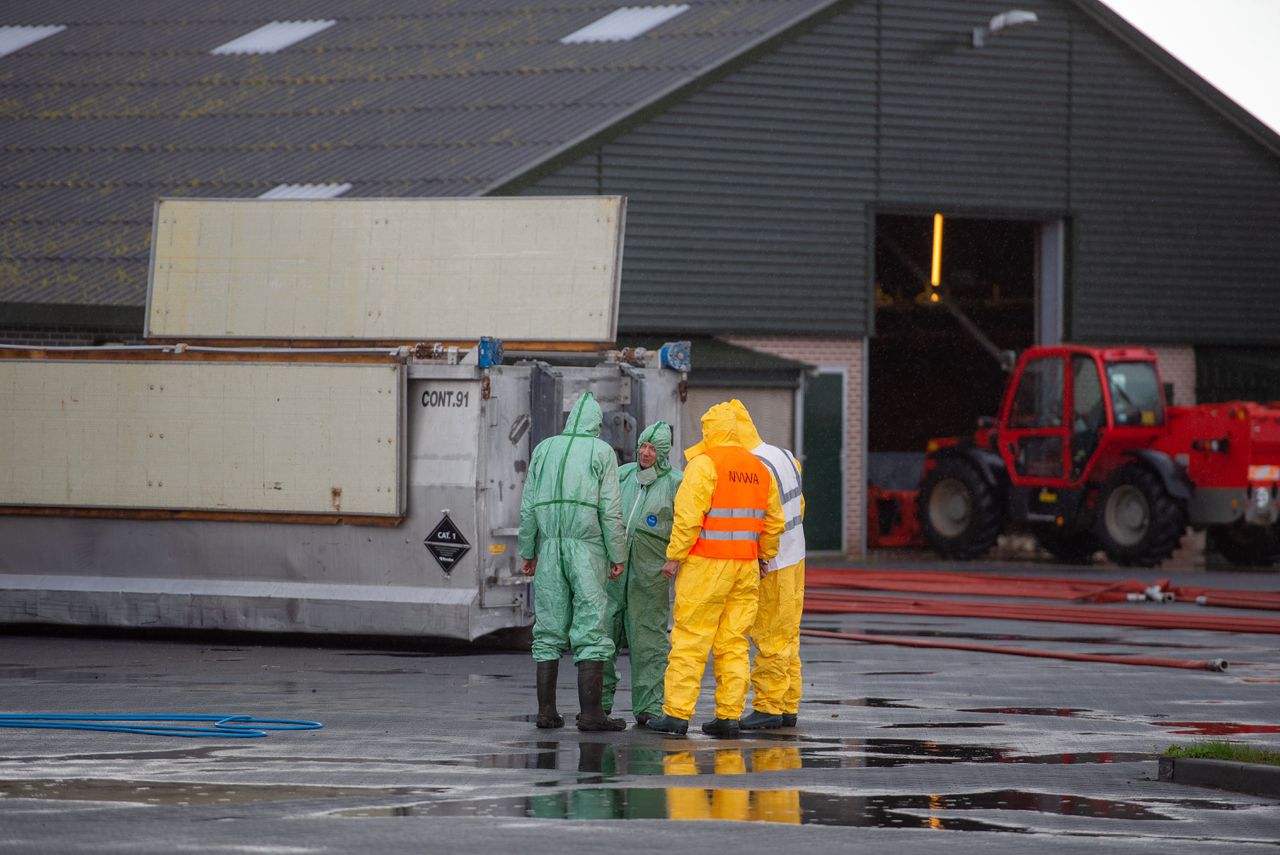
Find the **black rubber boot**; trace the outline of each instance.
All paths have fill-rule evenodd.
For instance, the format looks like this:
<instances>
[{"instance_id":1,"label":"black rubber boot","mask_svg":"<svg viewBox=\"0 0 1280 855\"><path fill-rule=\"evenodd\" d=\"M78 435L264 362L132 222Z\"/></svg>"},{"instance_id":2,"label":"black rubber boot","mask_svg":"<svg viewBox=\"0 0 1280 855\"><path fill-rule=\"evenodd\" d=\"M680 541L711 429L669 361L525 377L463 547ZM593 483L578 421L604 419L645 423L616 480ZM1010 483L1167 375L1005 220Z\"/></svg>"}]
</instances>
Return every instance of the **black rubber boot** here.
<instances>
[{"instance_id":1,"label":"black rubber boot","mask_svg":"<svg viewBox=\"0 0 1280 855\"><path fill-rule=\"evenodd\" d=\"M668 715L664 713L649 719L644 725L647 729L661 733L681 735L687 735L688 721Z\"/></svg>"},{"instance_id":2,"label":"black rubber boot","mask_svg":"<svg viewBox=\"0 0 1280 855\"><path fill-rule=\"evenodd\" d=\"M784 726L784 716L777 714L771 714L757 710L753 711L741 719L739 727L743 730L768 729L780 728Z\"/></svg>"},{"instance_id":3,"label":"black rubber boot","mask_svg":"<svg viewBox=\"0 0 1280 855\"><path fill-rule=\"evenodd\" d=\"M550 729L562 727L564 723L563 717L558 714L556 707L556 694L559 660L536 661L536 685L538 705L538 712L535 726L540 729Z\"/></svg>"},{"instance_id":4,"label":"black rubber boot","mask_svg":"<svg viewBox=\"0 0 1280 855\"><path fill-rule=\"evenodd\" d=\"M703 724L701 728L703 732L716 738L729 739L738 738L740 735L740 724L739 720L716 718Z\"/></svg>"},{"instance_id":5,"label":"black rubber boot","mask_svg":"<svg viewBox=\"0 0 1280 855\"><path fill-rule=\"evenodd\" d=\"M637 727L644 727L649 721L655 717L653 713L643 712L635 713L635 719Z\"/></svg>"},{"instance_id":6,"label":"black rubber boot","mask_svg":"<svg viewBox=\"0 0 1280 855\"><path fill-rule=\"evenodd\" d=\"M794 713L790 714L784 713L782 715L783 723L783 727L796 727L798 719L798 714Z\"/></svg>"},{"instance_id":7,"label":"black rubber boot","mask_svg":"<svg viewBox=\"0 0 1280 855\"><path fill-rule=\"evenodd\" d=\"M626 724L621 718L608 718L601 705L604 661L580 661L578 665L578 691L581 711L577 720L577 726L580 731L616 731L625 730Z\"/></svg>"}]
</instances>

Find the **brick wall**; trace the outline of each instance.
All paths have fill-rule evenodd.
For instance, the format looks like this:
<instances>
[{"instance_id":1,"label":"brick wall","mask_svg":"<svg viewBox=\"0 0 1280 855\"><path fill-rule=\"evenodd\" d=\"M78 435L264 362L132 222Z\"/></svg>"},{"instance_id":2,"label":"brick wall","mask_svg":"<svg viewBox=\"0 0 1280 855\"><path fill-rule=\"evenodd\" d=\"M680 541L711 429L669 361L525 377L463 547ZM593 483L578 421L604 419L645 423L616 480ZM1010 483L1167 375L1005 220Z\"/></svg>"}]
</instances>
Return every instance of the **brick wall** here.
<instances>
[{"instance_id":1,"label":"brick wall","mask_svg":"<svg viewBox=\"0 0 1280 855\"><path fill-rule=\"evenodd\" d=\"M1182 345L1162 345L1148 347L1156 354L1162 382L1174 384L1174 398L1168 403L1180 406L1188 406L1195 403L1196 381L1196 361L1194 347Z\"/></svg>"},{"instance_id":2,"label":"brick wall","mask_svg":"<svg viewBox=\"0 0 1280 855\"><path fill-rule=\"evenodd\" d=\"M725 340L735 345L746 347L816 366L843 368L847 377L847 388L845 422L845 486L846 502L844 526L847 553L855 557L863 557L865 553L865 491L864 406L865 396L864 343L862 339L833 337L804 338L780 336L743 337L725 336Z\"/></svg>"},{"instance_id":3,"label":"brick wall","mask_svg":"<svg viewBox=\"0 0 1280 855\"><path fill-rule=\"evenodd\" d=\"M11 344L30 346L84 346L105 343L143 344L141 333L126 333L98 328L73 326L39 327L8 327L0 326L0 345Z\"/></svg>"},{"instance_id":4,"label":"brick wall","mask_svg":"<svg viewBox=\"0 0 1280 855\"><path fill-rule=\"evenodd\" d=\"M1187 345L1140 345L1156 354L1158 368L1162 382L1166 384L1172 383L1174 387L1174 398L1167 402L1171 405L1188 406L1195 404L1196 380L1196 360L1194 347ZM1086 344L1092 347L1132 347L1132 344L1118 342L1109 344Z\"/></svg>"}]
</instances>

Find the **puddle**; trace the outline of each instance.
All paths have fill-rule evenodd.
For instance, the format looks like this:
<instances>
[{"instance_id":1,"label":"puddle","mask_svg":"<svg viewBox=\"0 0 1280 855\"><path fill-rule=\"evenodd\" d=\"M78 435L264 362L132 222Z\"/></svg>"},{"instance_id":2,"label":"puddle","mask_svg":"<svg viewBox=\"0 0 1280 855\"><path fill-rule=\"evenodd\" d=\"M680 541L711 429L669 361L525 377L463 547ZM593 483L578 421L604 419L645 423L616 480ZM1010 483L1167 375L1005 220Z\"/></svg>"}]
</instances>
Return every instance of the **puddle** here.
<instances>
[{"instance_id":1,"label":"puddle","mask_svg":"<svg viewBox=\"0 0 1280 855\"><path fill-rule=\"evenodd\" d=\"M20 756L7 756L0 758L0 762L9 763L44 762L55 758L61 762L94 760L186 760L197 759L204 760L216 758L219 753L235 750L229 747L212 747L134 752L83 753L71 754L59 754L53 753L46 755L24 757Z\"/></svg>"},{"instance_id":2,"label":"puddle","mask_svg":"<svg viewBox=\"0 0 1280 855\"><path fill-rule=\"evenodd\" d=\"M942 743L926 740L876 738L853 740L814 740L772 734L753 738L752 742L773 742L773 746L753 748L725 748L714 744L699 746L680 741L679 748L630 746L596 742L560 742L552 740L529 743L529 750L423 761L428 764L490 769L541 769L588 774L610 779L628 775L636 776L683 774L746 775L780 770L888 767L935 763L997 763L1055 765L1099 764L1148 761L1154 758L1153 754L1130 752L1088 752L1033 755L1018 754L1011 748L987 745ZM559 785L555 782L539 782L539 786Z\"/></svg>"},{"instance_id":3,"label":"puddle","mask_svg":"<svg viewBox=\"0 0 1280 855\"><path fill-rule=\"evenodd\" d=\"M1249 724L1224 722L1164 721L1150 723L1154 726L1169 728L1182 728L1170 730L1170 734L1183 735L1225 735L1259 733L1280 733L1280 725Z\"/></svg>"},{"instance_id":4,"label":"puddle","mask_svg":"<svg viewBox=\"0 0 1280 855\"><path fill-rule=\"evenodd\" d=\"M270 785L237 785L178 782L147 782L100 779L39 779L15 781L0 781L0 799L42 799L175 805L179 806L245 804L269 801L305 801L315 799L353 797L368 798L371 794L386 795L413 795L447 792L449 788L427 787L377 789L346 787L309 787Z\"/></svg>"},{"instance_id":5,"label":"puddle","mask_svg":"<svg viewBox=\"0 0 1280 855\"><path fill-rule=\"evenodd\" d=\"M1140 804L1070 795L1007 790L945 795L846 796L798 790L755 790L666 787L662 788L612 788L584 789L541 796L436 802L386 808L370 808L336 811L336 815L351 817L432 816L508 817L586 820L637 819L714 820L862 827L887 827L1022 832L1027 828L954 816L966 810L995 810L1123 820L1167 820L1171 818Z\"/></svg>"},{"instance_id":6,"label":"puddle","mask_svg":"<svg viewBox=\"0 0 1280 855\"><path fill-rule=\"evenodd\" d=\"M834 765L818 754L839 750L840 744L813 745L802 748L779 746L746 749L683 746L679 749L620 745L598 742L568 742L546 741L532 743L529 751L499 754L487 754L436 761L440 764L489 769L541 769L578 772L613 777L625 775L704 774L730 775L805 768L830 768Z\"/></svg>"},{"instance_id":7,"label":"puddle","mask_svg":"<svg viewBox=\"0 0 1280 855\"><path fill-rule=\"evenodd\" d=\"M874 671L870 672L861 672L865 676L933 676L937 672L925 671Z\"/></svg>"},{"instance_id":8,"label":"puddle","mask_svg":"<svg viewBox=\"0 0 1280 855\"><path fill-rule=\"evenodd\" d=\"M1093 710L1078 708L1027 707L989 707L985 708L974 708L957 710L961 712L1043 716L1068 717L1076 717L1080 713L1089 713Z\"/></svg>"},{"instance_id":9,"label":"puddle","mask_svg":"<svg viewBox=\"0 0 1280 855\"><path fill-rule=\"evenodd\" d=\"M901 701L906 699L892 698L862 697L861 698L839 699L825 699L803 700L801 704L834 705L880 708L921 709L916 705L901 703Z\"/></svg>"},{"instance_id":10,"label":"puddle","mask_svg":"<svg viewBox=\"0 0 1280 855\"><path fill-rule=\"evenodd\" d=\"M1003 723L954 722L927 722L925 723L904 723L879 726L882 729L942 729L975 728L1002 727Z\"/></svg>"},{"instance_id":11,"label":"puddle","mask_svg":"<svg viewBox=\"0 0 1280 855\"><path fill-rule=\"evenodd\" d=\"M1101 763L1138 762L1153 759L1153 754L1130 752L1090 752L1031 755L1020 754L1009 748L989 745L944 743L925 740L872 739L845 740L844 749L859 752L862 756L842 756L834 758L842 761L841 766L890 767L928 763L948 764L953 763L992 763L1062 765Z\"/></svg>"}]
</instances>

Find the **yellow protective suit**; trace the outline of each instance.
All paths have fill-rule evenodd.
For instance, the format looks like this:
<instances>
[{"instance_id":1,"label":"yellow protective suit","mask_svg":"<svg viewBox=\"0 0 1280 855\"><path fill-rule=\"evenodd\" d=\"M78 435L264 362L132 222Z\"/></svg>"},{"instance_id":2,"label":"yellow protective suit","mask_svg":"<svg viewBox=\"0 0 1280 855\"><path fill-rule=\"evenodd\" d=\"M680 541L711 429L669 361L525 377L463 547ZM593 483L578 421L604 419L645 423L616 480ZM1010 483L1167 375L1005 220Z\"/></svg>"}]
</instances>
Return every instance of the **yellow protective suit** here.
<instances>
[{"instance_id":1,"label":"yellow protective suit","mask_svg":"<svg viewBox=\"0 0 1280 855\"><path fill-rule=\"evenodd\" d=\"M757 649L751 675L753 710L774 715L797 715L802 686L799 633L804 601L804 560L770 571L759 583L758 610L749 634ZM763 443L745 406L735 399L729 403L734 410L737 433L745 449L755 449ZM803 519L805 504L801 495L800 504Z\"/></svg>"},{"instance_id":2,"label":"yellow protective suit","mask_svg":"<svg viewBox=\"0 0 1280 855\"><path fill-rule=\"evenodd\" d=\"M735 410L728 402L715 405L702 416L703 441L685 451L688 464L675 499L674 521L666 555L669 560L682 562L676 581L671 649L664 681L664 714L687 721L694 713L708 654L712 652L717 686L715 696L717 719L737 720L741 717L749 678L749 646L746 635L756 615L760 569L756 559L710 558L689 553L698 542L717 482L717 469L705 450L728 445L743 447L737 435ZM776 485L770 480L763 530L757 542L760 560L774 557L784 520Z\"/></svg>"}]
</instances>

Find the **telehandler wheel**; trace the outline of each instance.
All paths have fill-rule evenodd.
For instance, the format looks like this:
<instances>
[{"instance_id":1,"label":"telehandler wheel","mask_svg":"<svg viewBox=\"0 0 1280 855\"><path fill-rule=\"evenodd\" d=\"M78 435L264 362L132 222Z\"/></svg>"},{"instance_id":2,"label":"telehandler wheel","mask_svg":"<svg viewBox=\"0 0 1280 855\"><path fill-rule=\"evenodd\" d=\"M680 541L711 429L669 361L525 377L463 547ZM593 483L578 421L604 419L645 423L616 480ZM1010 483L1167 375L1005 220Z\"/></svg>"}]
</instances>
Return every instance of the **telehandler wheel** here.
<instances>
[{"instance_id":1,"label":"telehandler wheel","mask_svg":"<svg viewBox=\"0 0 1280 855\"><path fill-rule=\"evenodd\" d=\"M934 551L947 558L970 559L982 556L995 544L1003 525L1002 504L997 490L985 481L973 466L958 458L945 458L939 461L923 483L917 511L925 543Z\"/></svg>"},{"instance_id":2,"label":"telehandler wheel","mask_svg":"<svg viewBox=\"0 0 1280 855\"><path fill-rule=\"evenodd\" d=\"M1032 532L1039 546L1061 562L1072 564L1086 565L1091 563L1093 554L1101 548L1092 532L1067 529L1048 523L1033 525Z\"/></svg>"},{"instance_id":3,"label":"telehandler wheel","mask_svg":"<svg viewBox=\"0 0 1280 855\"><path fill-rule=\"evenodd\" d=\"M1101 489L1097 513L1097 536L1109 558L1120 565L1154 567L1171 556L1178 546L1187 524L1188 513L1184 502L1171 495L1160 478L1142 464L1130 464L1116 471Z\"/></svg>"},{"instance_id":4,"label":"telehandler wheel","mask_svg":"<svg viewBox=\"0 0 1280 855\"><path fill-rule=\"evenodd\" d=\"M1231 525L1220 525L1210 526L1208 532L1209 547L1216 550L1233 565L1270 567L1280 560L1280 530L1275 526L1256 526L1238 522Z\"/></svg>"}]
</instances>

